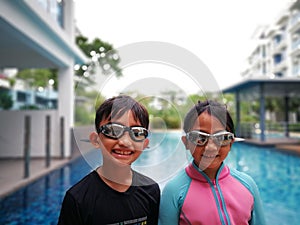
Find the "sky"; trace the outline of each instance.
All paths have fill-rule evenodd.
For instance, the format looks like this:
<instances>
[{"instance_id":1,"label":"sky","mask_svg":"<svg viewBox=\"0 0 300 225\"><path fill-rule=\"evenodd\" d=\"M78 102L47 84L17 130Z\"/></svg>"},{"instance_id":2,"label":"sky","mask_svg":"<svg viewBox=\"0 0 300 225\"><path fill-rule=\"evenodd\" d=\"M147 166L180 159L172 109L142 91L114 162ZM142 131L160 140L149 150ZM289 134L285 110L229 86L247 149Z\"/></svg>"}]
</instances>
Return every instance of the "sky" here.
<instances>
[{"instance_id":1,"label":"sky","mask_svg":"<svg viewBox=\"0 0 300 225\"><path fill-rule=\"evenodd\" d=\"M217 0L213 1L195 0L180 1L176 0L153 0L149 1L135 0L111 0L107 1L95 0L75 0L75 17L77 25L82 34L91 40L96 37L111 44L117 49L139 42L145 42L154 41L168 43L181 48L195 55L208 68L220 89L228 87L242 80L240 73L244 67L246 59L253 48L253 34L258 26L273 23L280 13L292 0ZM129 66L124 70L124 75L122 79L107 78L102 89L105 93L119 91L135 83L153 76L164 78L168 87L168 82L178 86L187 93L191 93L199 88L199 83L195 83L192 77L168 64L144 63L143 66L139 65ZM169 73L173 74L173 78L170 77ZM150 84L155 89L156 85Z\"/></svg>"}]
</instances>

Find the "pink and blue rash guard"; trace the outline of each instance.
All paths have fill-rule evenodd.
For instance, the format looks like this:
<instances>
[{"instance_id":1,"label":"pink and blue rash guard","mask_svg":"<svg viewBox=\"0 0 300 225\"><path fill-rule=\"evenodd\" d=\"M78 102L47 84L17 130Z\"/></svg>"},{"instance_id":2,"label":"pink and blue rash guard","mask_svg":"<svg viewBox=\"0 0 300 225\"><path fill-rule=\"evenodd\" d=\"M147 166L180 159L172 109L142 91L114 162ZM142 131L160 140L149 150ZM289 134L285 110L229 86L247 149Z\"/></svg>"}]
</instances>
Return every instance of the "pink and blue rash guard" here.
<instances>
[{"instance_id":1,"label":"pink and blue rash guard","mask_svg":"<svg viewBox=\"0 0 300 225\"><path fill-rule=\"evenodd\" d=\"M263 213L262 205L258 189L253 179L246 174L229 168L223 163L219 169L215 180L212 180L193 163L192 163L166 184L165 188L163 189L160 207L159 225L227 225L265 225L265 221Z\"/></svg>"}]
</instances>

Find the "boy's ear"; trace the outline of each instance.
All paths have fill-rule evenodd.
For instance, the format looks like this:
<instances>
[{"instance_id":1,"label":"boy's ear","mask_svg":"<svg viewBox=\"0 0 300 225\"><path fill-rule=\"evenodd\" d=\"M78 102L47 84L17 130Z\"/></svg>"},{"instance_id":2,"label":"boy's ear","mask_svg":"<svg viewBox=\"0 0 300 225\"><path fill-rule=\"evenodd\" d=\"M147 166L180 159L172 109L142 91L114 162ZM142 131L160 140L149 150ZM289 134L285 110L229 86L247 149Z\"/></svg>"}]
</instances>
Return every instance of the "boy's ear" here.
<instances>
[{"instance_id":1,"label":"boy's ear","mask_svg":"<svg viewBox=\"0 0 300 225\"><path fill-rule=\"evenodd\" d=\"M91 142L94 146L94 147L99 148L100 146L100 142L99 137L97 132L91 132L89 136L90 143Z\"/></svg>"},{"instance_id":2,"label":"boy's ear","mask_svg":"<svg viewBox=\"0 0 300 225\"><path fill-rule=\"evenodd\" d=\"M187 150L189 149L188 146L188 142L186 138L186 136L182 136L181 139L184 145Z\"/></svg>"}]
</instances>

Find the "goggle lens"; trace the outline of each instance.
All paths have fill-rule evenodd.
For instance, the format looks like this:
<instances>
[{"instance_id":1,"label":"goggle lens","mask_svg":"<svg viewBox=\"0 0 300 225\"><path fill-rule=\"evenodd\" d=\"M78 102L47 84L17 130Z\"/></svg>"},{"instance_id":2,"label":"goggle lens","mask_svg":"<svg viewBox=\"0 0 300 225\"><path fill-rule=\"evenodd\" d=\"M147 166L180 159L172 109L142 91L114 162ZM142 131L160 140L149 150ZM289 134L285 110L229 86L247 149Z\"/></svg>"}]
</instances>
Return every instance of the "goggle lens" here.
<instances>
[{"instance_id":1,"label":"goggle lens","mask_svg":"<svg viewBox=\"0 0 300 225\"><path fill-rule=\"evenodd\" d=\"M221 146L226 146L230 144L234 139L234 134L233 134L229 132L222 132L214 134L209 134L199 131L191 131L187 133L187 137L189 141L190 141L196 145L201 146L205 145L208 141L209 138L211 138L216 145Z\"/></svg>"},{"instance_id":2,"label":"goggle lens","mask_svg":"<svg viewBox=\"0 0 300 225\"><path fill-rule=\"evenodd\" d=\"M113 123L109 123L100 127L100 132L104 135L109 138L116 139L118 139L122 137L126 131L128 131L130 136L133 141L139 142L144 140L148 137L149 133L148 130L143 127L133 126L135 127L127 127L120 124Z\"/></svg>"}]
</instances>

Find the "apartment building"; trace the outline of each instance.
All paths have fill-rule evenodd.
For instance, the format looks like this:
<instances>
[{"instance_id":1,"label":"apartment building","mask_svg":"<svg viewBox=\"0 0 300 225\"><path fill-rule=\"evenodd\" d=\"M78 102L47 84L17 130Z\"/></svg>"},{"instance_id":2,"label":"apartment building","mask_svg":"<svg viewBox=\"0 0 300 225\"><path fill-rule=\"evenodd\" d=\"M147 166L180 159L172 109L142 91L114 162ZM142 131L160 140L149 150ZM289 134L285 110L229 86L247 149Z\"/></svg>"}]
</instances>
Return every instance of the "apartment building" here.
<instances>
[{"instance_id":1,"label":"apartment building","mask_svg":"<svg viewBox=\"0 0 300 225\"><path fill-rule=\"evenodd\" d=\"M288 7L281 12L280 12L274 23L264 26L258 28L255 35L256 43L255 47L247 60L247 66L242 73L242 77L249 78L261 77L264 78L300 78L300 0L289 3Z\"/></svg>"}]
</instances>

